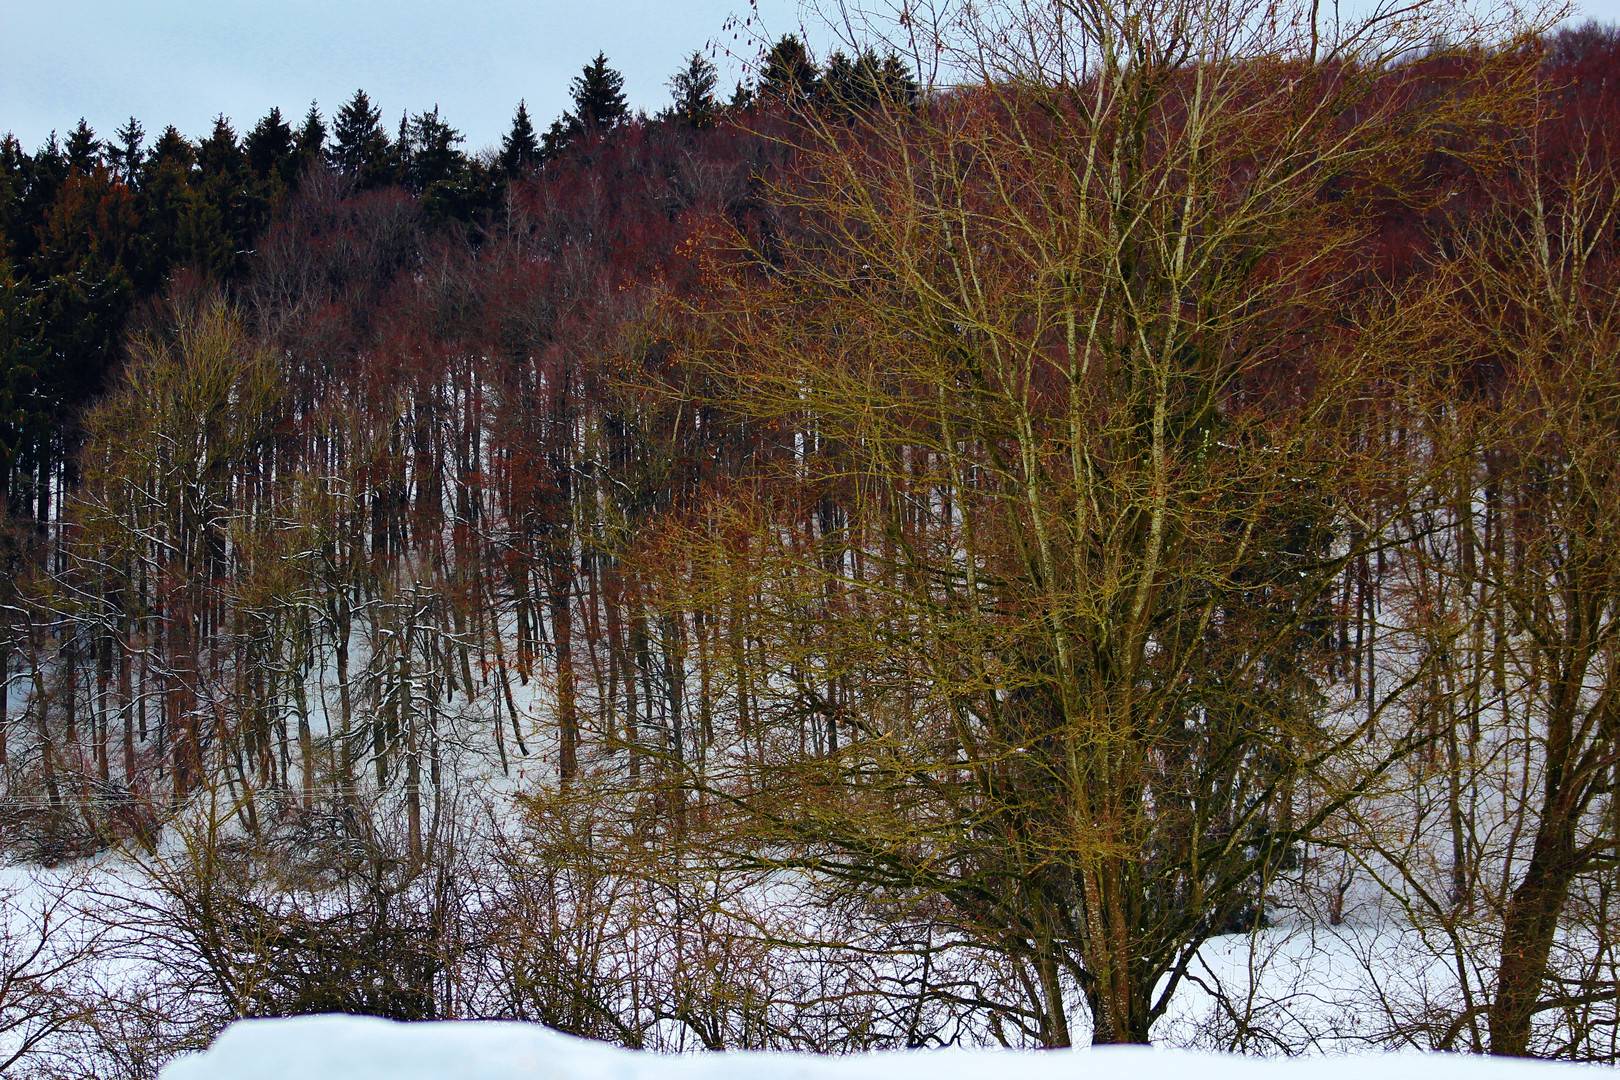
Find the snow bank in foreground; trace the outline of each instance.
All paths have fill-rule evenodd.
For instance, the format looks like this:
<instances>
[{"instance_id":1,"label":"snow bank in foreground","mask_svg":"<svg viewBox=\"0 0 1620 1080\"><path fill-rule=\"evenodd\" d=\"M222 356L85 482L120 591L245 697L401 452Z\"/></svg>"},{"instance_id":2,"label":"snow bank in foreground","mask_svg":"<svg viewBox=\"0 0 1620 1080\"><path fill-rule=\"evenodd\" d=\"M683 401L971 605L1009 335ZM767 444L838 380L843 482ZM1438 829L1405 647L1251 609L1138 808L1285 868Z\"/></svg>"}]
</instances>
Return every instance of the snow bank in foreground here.
<instances>
[{"instance_id":1,"label":"snow bank in foreground","mask_svg":"<svg viewBox=\"0 0 1620 1080\"><path fill-rule=\"evenodd\" d=\"M1259 1059L1144 1048L1085 1049L1065 1052L1018 1052L951 1050L877 1053L836 1058L790 1053L740 1053L664 1056L624 1050L567 1036L536 1025L506 1022L397 1023L372 1017L316 1016L239 1022L226 1030L206 1053L176 1061L163 1071L161 1080L665 1080L1194 1080L1571 1080L1586 1071L1584 1067L1461 1056L1409 1054L1287 1059Z\"/></svg>"}]
</instances>

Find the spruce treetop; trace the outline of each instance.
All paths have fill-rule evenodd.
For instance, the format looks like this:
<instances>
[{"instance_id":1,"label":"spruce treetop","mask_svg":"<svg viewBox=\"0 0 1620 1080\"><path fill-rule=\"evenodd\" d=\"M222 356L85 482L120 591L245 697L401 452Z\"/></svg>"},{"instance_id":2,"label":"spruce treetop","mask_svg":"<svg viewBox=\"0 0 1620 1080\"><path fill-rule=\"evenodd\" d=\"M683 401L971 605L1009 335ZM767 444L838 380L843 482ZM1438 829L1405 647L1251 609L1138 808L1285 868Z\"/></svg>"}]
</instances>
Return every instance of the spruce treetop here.
<instances>
[{"instance_id":1,"label":"spruce treetop","mask_svg":"<svg viewBox=\"0 0 1620 1080\"><path fill-rule=\"evenodd\" d=\"M273 171L284 172L294 153L294 136L291 128L284 119L278 107L273 107L244 139L244 150L248 165L257 176L269 176Z\"/></svg>"},{"instance_id":2,"label":"spruce treetop","mask_svg":"<svg viewBox=\"0 0 1620 1080\"><path fill-rule=\"evenodd\" d=\"M715 95L719 77L715 66L699 51L694 51L688 59L684 68L673 76L667 84L672 92L673 100L672 112L675 119L695 128L711 126L721 107Z\"/></svg>"},{"instance_id":3,"label":"spruce treetop","mask_svg":"<svg viewBox=\"0 0 1620 1080\"><path fill-rule=\"evenodd\" d=\"M552 123L542 140L542 158L549 159L560 155L582 135L592 135L611 130L629 119L629 109L623 90L623 75L608 67L606 55L600 52L572 81L570 91L574 108Z\"/></svg>"},{"instance_id":4,"label":"spruce treetop","mask_svg":"<svg viewBox=\"0 0 1620 1080\"><path fill-rule=\"evenodd\" d=\"M66 156L69 167L87 173L96 163L103 146L82 116L75 129L70 133L66 145Z\"/></svg>"},{"instance_id":5,"label":"spruce treetop","mask_svg":"<svg viewBox=\"0 0 1620 1080\"><path fill-rule=\"evenodd\" d=\"M509 176L530 168L539 161L541 154L539 139L526 108L526 101L520 101L515 114L511 131L503 138L500 159L502 170Z\"/></svg>"},{"instance_id":6,"label":"spruce treetop","mask_svg":"<svg viewBox=\"0 0 1620 1080\"><path fill-rule=\"evenodd\" d=\"M629 119L629 110L623 90L623 75L608 67L606 55L600 52L571 83L571 94L574 105L574 115L585 130L596 132L610 129Z\"/></svg>"},{"instance_id":7,"label":"spruce treetop","mask_svg":"<svg viewBox=\"0 0 1620 1080\"><path fill-rule=\"evenodd\" d=\"M312 101L297 135L295 151L298 162L302 164L313 160L324 153L327 129L316 102Z\"/></svg>"},{"instance_id":8,"label":"spruce treetop","mask_svg":"<svg viewBox=\"0 0 1620 1080\"><path fill-rule=\"evenodd\" d=\"M142 163L142 147L146 133L143 127L135 117L131 116L126 124L115 130L116 143L109 146L108 154L114 165L127 183L134 183Z\"/></svg>"},{"instance_id":9,"label":"spruce treetop","mask_svg":"<svg viewBox=\"0 0 1620 1080\"><path fill-rule=\"evenodd\" d=\"M794 33L783 36L766 54L764 70L761 75L761 91L763 95L787 99L807 99L815 92L818 82L817 69L804 43Z\"/></svg>"},{"instance_id":10,"label":"spruce treetop","mask_svg":"<svg viewBox=\"0 0 1620 1080\"><path fill-rule=\"evenodd\" d=\"M381 114L363 90L357 90L353 98L338 111L333 128L332 162L339 171L356 179L362 187L377 186L390 180L392 146L381 121Z\"/></svg>"},{"instance_id":11,"label":"spruce treetop","mask_svg":"<svg viewBox=\"0 0 1620 1080\"><path fill-rule=\"evenodd\" d=\"M400 153L406 164L406 178L415 189L424 191L436 183L449 182L462 172L466 164L464 156L455 148L465 140L460 131L447 124L440 116L439 108L436 104L430 111L419 113L404 125Z\"/></svg>"},{"instance_id":12,"label":"spruce treetop","mask_svg":"<svg viewBox=\"0 0 1620 1080\"><path fill-rule=\"evenodd\" d=\"M235 174L241 162L241 154L234 131L228 119L222 114L216 116L210 136L199 145L197 160L204 177L225 175L230 176Z\"/></svg>"}]
</instances>

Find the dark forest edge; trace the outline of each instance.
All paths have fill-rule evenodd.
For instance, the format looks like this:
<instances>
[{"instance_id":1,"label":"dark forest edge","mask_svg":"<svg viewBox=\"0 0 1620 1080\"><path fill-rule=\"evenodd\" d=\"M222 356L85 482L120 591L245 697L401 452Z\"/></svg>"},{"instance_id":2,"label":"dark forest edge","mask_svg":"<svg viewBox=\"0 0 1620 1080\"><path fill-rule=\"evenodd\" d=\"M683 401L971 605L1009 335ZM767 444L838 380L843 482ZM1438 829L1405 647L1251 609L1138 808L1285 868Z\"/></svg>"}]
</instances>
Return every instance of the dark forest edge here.
<instances>
[{"instance_id":1,"label":"dark forest edge","mask_svg":"<svg viewBox=\"0 0 1620 1080\"><path fill-rule=\"evenodd\" d=\"M570 84L573 107L539 133L522 101L500 146L474 155L437 109L402 115L392 138L380 110L362 88L328 122L313 103L296 127L275 107L241 137L221 115L206 138L191 140L169 125L149 141L143 122L133 116L109 136L100 136L81 119L60 142L56 134L30 155L10 133L0 138L0 364L6 380L0 392L0 465L11 516L45 522L74 483L82 410L104 392L122 356L129 323L151 313L176 275L235 287L244 281L263 233L311 176L348 194L393 189L408 198L423 231L463 235L476 245L498 215L513 183L532 184L547 167L606 139L645 139L659 132L704 130L723 123L734 126L772 104L807 94L828 109L857 108L879 96L916 95L916 83L899 57L837 53L819 70L795 35L787 35L766 53L755 83L740 83L727 102L719 98L717 69L699 51L668 81L673 100L653 118L632 116L622 90L622 76L598 54Z\"/></svg>"}]
</instances>

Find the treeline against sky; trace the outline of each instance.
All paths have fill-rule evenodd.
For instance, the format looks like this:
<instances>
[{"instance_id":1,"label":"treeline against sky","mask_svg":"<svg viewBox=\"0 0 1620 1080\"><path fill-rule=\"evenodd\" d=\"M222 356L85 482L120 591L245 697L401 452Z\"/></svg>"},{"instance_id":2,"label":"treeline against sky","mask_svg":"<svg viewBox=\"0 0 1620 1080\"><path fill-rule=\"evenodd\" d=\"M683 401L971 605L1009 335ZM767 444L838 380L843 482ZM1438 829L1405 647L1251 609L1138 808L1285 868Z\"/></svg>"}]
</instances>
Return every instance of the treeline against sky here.
<instances>
[{"instance_id":1,"label":"treeline against sky","mask_svg":"<svg viewBox=\"0 0 1620 1080\"><path fill-rule=\"evenodd\" d=\"M1601 27L1360 58L1255 22L1187 14L1161 28L1108 21L1108 3L1079 4L1099 19L1082 31L1007 6L1029 39L974 25L981 78L927 92L886 48L816 64L793 37L768 51L757 82L721 102L713 68L694 56L658 117L632 117L604 56L581 71L571 110L540 133L521 106L501 149L470 158L436 109L389 126L362 92L332 119L265 117L240 140L223 120L204 142L77 131L29 156L9 140L0 161L9 559L0 715L0 812L12 852L52 865L120 843L153 859L137 901L108 901L167 971L134 1034L74 1013L58 1025L137 1073L240 1016L338 1010L412 1018L512 1016L641 1047L796 1048L1146 1041L1169 1027L1174 994L1195 982L1214 1004L1182 1040L1269 1053L1358 1038L1384 1045L1617 1060L1620 595L1615 168L1620 40ZM1210 940L1283 922L1338 928L1358 906L1396 912L1447 976L1415 988L1369 987L1359 1034L1287 1006L1195 966Z\"/></svg>"},{"instance_id":2,"label":"treeline against sky","mask_svg":"<svg viewBox=\"0 0 1620 1080\"><path fill-rule=\"evenodd\" d=\"M309 174L340 176L354 192L391 189L408 194L425 227L458 226L477 231L488 224L514 180L527 178L577 145L632 122L619 75L598 55L572 83L573 108L539 131L521 102L501 147L470 155L459 132L434 109L388 122L363 89L328 119L313 104L300 122L274 109L240 136L222 115L206 138L191 140L170 125L152 137L134 116L115 132L97 134L83 122L30 154L9 134L0 140L0 301L6 382L0 407L0 467L13 514L49 520L72 475L80 412L105 390L131 316L160 295L173 274L184 273L223 283L240 282L266 226ZM722 103L715 68L698 53L670 81L672 103L655 120L636 123L702 129L790 93L851 106L876 94L916 94L909 72L896 58L835 56L823 72L810 62L798 39L789 35L768 54L755 86L741 85Z\"/></svg>"}]
</instances>

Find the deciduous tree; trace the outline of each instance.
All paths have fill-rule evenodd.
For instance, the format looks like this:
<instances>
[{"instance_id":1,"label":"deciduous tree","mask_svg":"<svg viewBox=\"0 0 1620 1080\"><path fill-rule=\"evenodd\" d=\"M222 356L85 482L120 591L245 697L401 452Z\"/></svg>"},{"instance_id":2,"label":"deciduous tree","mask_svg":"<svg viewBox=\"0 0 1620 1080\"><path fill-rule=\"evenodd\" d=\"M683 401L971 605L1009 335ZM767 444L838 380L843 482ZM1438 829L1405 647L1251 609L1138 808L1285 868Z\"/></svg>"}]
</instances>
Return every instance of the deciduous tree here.
<instances>
[{"instance_id":1,"label":"deciduous tree","mask_svg":"<svg viewBox=\"0 0 1620 1080\"><path fill-rule=\"evenodd\" d=\"M1378 542L1423 462L1355 440L1360 410L1378 400L1376 353L1353 313L1367 192L1410 178L1440 131L1464 154L1490 111L1509 109L1516 61L1470 58L1417 93L1389 64L1441 30L1478 42L1438 4L1327 25L1314 6L1168 2L1133 9L1100 2L973 7L947 47L974 82L931 98L920 114L882 102L851 130L801 110L803 175L777 186L782 225L753 247L754 266L716 279L700 353L733 394L713 402L771 430L782 451L753 495L692 526L693 561L663 560L715 585L692 604L744 620L729 686L750 686L758 756L712 767L692 784L735 808L758 844L747 858L802 867L898 905L932 903L963 939L1019 968L1025 994L993 1006L1048 1046L1072 1040L1066 997L1083 994L1095 1042L1145 1042L1203 941L1263 918L1269 883L1289 866L1298 842L1427 735L1381 727L1382 711L1331 710L1322 690L1333 653L1325 607L1345 565Z\"/></svg>"}]
</instances>

